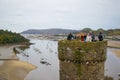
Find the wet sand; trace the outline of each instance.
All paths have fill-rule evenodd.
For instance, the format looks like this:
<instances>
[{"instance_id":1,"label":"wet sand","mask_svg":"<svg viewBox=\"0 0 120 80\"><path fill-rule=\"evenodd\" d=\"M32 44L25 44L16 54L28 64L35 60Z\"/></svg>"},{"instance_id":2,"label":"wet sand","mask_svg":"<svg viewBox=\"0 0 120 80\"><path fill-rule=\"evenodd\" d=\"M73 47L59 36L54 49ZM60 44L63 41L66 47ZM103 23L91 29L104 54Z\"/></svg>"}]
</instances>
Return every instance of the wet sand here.
<instances>
[{"instance_id":1,"label":"wet sand","mask_svg":"<svg viewBox=\"0 0 120 80\"><path fill-rule=\"evenodd\" d=\"M19 61L0 61L0 80L24 80L24 79L30 71L36 68L37 67L27 62Z\"/></svg>"},{"instance_id":2,"label":"wet sand","mask_svg":"<svg viewBox=\"0 0 120 80\"><path fill-rule=\"evenodd\" d=\"M115 49L117 50L111 50L116 56L120 58L120 49Z\"/></svg>"},{"instance_id":3,"label":"wet sand","mask_svg":"<svg viewBox=\"0 0 120 80\"><path fill-rule=\"evenodd\" d=\"M108 47L117 48L119 49L111 49L112 52L118 57L120 57L120 41L108 41Z\"/></svg>"},{"instance_id":4,"label":"wet sand","mask_svg":"<svg viewBox=\"0 0 120 80\"><path fill-rule=\"evenodd\" d=\"M28 74L28 73L34 69L38 68L36 66L24 61L19 61L19 58L16 56L14 51L13 50L14 47L17 47L21 45L2 45L4 46L0 46L0 80L24 80L24 79Z\"/></svg>"},{"instance_id":5,"label":"wet sand","mask_svg":"<svg viewBox=\"0 0 120 80\"><path fill-rule=\"evenodd\" d=\"M116 41L108 40L108 47L119 48L120 48L120 41Z\"/></svg>"},{"instance_id":6,"label":"wet sand","mask_svg":"<svg viewBox=\"0 0 120 80\"><path fill-rule=\"evenodd\" d=\"M0 58L3 58L3 60L0 60L0 80L59 80L59 63L57 51L57 42L44 40L34 40L30 42L35 43L35 44L30 46L28 49L21 51L20 50L20 54L15 54L13 50L15 46L16 47L18 47L21 45L10 46L6 45L0 46L0 53L2 53L3 56L3 52L7 57L5 59L2 57ZM13 60L12 56L17 56L18 58L18 60ZM43 64L39 62L42 60L43 60L48 63L47 64ZM29 56L25 56L24 54L28 55ZM8 56L6 55L10 55L11 56ZM19 48L19 49L23 50L20 48Z\"/></svg>"},{"instance_id":7,"label":"wet sand","mask_svg":"<svg viewBox=\"0 0 120 80\"><path fill-rule=\"evenodd\" d=\"M5 46L0 46L0 60L18 60L18 58L15 54L13 50L13 48L17 46L18 45L3 45Z\"/></svg>"}]
</instances>

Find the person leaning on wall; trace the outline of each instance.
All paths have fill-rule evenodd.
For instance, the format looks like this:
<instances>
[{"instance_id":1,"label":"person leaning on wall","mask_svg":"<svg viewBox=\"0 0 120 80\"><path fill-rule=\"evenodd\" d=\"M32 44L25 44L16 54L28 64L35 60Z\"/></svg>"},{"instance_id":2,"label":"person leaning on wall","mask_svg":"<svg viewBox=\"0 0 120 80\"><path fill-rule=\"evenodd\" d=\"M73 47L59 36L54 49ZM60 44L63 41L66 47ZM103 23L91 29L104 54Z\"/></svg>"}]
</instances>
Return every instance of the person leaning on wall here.
<instances>
[{"instance_id":1,"label":"person leaning on wall","mask_svg":"<svg viewBox=\"0 0 120 80\"><path fill-rule=\"evenodd\" d=\"M95 36L93 31L91 34L92 42L96 41L95 40Z\"/></svg>"},{"instance_id":2,"label":"person leaning on wall","mask_svg":"<svg viewBox=\"0 0 120 80\"><path fill-rule=\"evenodd\" d=\"M67 37L67 40L71 40L75 38L74 37L72 33L69 33Z\"/></svg>"},{"instance_id":3,"label":"person leaning on wall","mask_svg":"<svg viewBox=\"0 0 120 80\"><path fill-rule=\"evenodd\" d=\"M103 36L101 31L98 36L99 41L103 41Z\"/></svg>"},{"instance_id":4,"label":"person leaning on wall","mask_svg":"<svg viewBox=\"0 0 120 80\"><path fill-rule=\"evenodd\" d=\"M92 34L88 33L86 38L86 42L91 42L92 40L91 35Z\"/></svg>"}]
</instances>

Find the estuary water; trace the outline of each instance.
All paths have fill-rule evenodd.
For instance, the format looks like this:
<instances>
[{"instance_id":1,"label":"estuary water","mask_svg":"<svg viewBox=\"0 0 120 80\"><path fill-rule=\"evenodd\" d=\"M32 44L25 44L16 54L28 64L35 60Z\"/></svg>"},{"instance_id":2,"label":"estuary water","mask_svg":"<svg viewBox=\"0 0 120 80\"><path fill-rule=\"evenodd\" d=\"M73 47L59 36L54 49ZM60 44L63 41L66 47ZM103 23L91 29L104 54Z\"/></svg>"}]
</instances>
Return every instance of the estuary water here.
<instances>
[{"instance_id":1,"label":"estuary water","mask_svg":"<svg viewBox=\"0 0 120 80\"><path fill-rule=\"evenodd\" d=\"M27 49L24 49L26 50L18 54L17 55L21 61L25 61L29 62L29 63L34 65L38 67L37 68L31 71L25 78L25 80L59 80L59 62L58 58L57 41L41 40L34 39L30 41L33 43L34 43L36 44L32 45Z\"/></svg>"},{"instance_id":2,"label":"estuary water","mask_svg":"<svg viewBox=\"0 0 120 80\"><path fill-rule=\"evenodd\" d=\"M19 51L16 55L18 59L18 60L0 60L0 80L60 80L60 75L59 70L60 70L59 66L60 64L58 57L58 41L44 40L36 39L32 39L32 38L30 39L31 43L35 43L24 49L22 48L15 48ZM120 49L111 48L107 48L107 58L102 68L104 68L104 70L102 72L104 76L103 76L104 78L106 76L110 78L106 80L119 80L120 78L120 56L118 56L115 52L116 50L120 50ZM3 50L2 48L2 51L0 51L1 54ZM97 75L95 74L90 74L93 75Z\"/></svg>"},{"instance_id":3,"label":"estuary water","mask_svg":"<svg viewBox=\"0 0 120 80\"><path fill-rule=\"evenodd\" d=\"M120 53L120 49L110 48L108 48L107 51L107 58L105 62L105 70L104 74L107 76L109 76L113 77L113 80L119 80L120 78L120 55L119 57ZM117 54L116 51L119 51Z\"/></svg>"}]
</instances>

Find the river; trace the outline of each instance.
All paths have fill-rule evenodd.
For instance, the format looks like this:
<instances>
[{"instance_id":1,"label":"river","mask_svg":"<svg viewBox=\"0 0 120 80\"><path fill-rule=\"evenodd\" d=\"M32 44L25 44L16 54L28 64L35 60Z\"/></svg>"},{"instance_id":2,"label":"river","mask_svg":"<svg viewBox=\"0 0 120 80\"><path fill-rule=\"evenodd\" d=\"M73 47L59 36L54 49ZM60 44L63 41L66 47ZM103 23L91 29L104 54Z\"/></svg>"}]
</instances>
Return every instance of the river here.
<instances>
[{"instance_id":1,"label":"river","mask_svg":"<svg viewBox=\"0 0 120 80\"><path fill-rule=\"evenodd\" d=\"M29 47L25 49L21 49L21 51L20 52L16 54L18 59L20 60L3 60L5 59L0 60L0 80L60 80L59 67L58 50L58 42L56 41L46 40L34 39L30 39L33 44L34 42L34 44L29 46ZM110 80L116 80L120 79L120 57L117 55L115 53L116 50L120 50L120 49L111 48L107 48L107 58L103 66L102 67L104 68L103 72L104 76L112 77L111 78ZM3 49L1 52L0 53L2 53ZM6 50L5 47L4 50ZM6 47L8 47L7 45Z\"/></svg>"},{"instance_id":2,"label":"river","mask_svg":"<svg viewBox=\"0 0 120 80\"><path fill-rule=\"evenodd\" d=\"M119 80L120 78L120 56L119 56L114 52L118 50L120 51L120 49L110 48L108 48L107 51L107 58L105 62L105 75L113 77L114 80ZM120 53L119 52L119 54L120 54Z\"/></svg>"}]
</instances>

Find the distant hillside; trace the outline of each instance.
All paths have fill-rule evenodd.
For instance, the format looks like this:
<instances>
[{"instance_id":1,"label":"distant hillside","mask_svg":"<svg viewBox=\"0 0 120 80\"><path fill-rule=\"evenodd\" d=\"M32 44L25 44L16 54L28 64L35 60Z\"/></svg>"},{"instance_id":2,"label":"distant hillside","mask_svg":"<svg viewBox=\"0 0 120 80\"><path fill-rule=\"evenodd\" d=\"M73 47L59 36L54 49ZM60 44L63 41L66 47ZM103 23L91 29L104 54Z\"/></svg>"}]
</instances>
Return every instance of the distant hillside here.
<instances>
[{"instance_id":1,"label":"distant hillside","mask_svg":"<svg viewBox=\"0 0 120 80\"><path fill-rule=\"evenodd\" d=\"M71 32L72 33L78 32L78 30L74 30L66 29L43 29L39 30L35 29L28 29L30 30L23 31L22 34L48 34L52 35L63 34L67 34Z\"/></svg>"},{"instance_id":2,"label":"distant hillside","mask_svg":"<svg viewBox=\"0 0 120 80\"><path fill-rule=\"evenodd\" d=\"M93 30L90 28L84 28L84 29L80 31L82 32L86 32L87 33L91 31L93 31L95 35L98 35L100 31L101 32L106 35L109 36L115 36L113 35L117 36L115 35L120 35L120 29L113 29L105 30L101 28L97 30Z\"/></svg>"},{"instance_id":3,"label":"distant hillside","mask_svg":"<svg viewBox=\"0 0 120 80\"><path fill-rule=\"evenodd\" d=\"M70 32L73 33L77 33L81 31L82 32L88 33L92 31L96 34L94 35L98 35L100 31L101 33L102 31L102 33L107 35L110 36L116 35L120 35L120 29L113 29L105 30L101 28L97 30L93 30L90 28L85 28L81 30L77 30L63 29L40 29L42 30L34 29L30 29L22 32L22 34L48 34L52 35L63 34L69 34Z\"/></svg>"}]
</instances>

